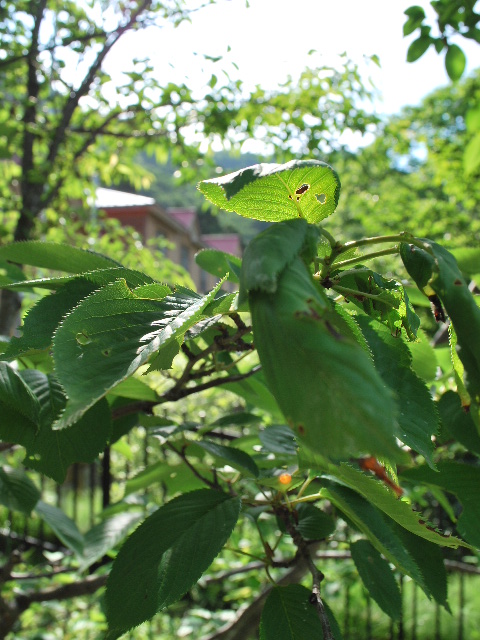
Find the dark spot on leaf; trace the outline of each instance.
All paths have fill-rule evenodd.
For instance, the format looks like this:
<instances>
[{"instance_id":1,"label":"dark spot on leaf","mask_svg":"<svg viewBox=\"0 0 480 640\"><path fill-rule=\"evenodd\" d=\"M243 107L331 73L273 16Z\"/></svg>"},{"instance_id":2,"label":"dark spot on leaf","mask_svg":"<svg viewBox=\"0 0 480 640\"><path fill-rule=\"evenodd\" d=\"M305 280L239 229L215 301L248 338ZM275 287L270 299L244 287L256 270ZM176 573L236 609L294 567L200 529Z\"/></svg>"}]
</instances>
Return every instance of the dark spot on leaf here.
<instances>
[{"instance_id":1,"label":"dark spot on leaf","mask_svg":"<svg viewBox=\"0 0 480 640\"><path fill-rule=\"evenodd\" d=\"M298 424L297 427L298 432L300 436L304 436L305 434L305 428L302 424Z\"/></svg>"},{"instance_id":2,"label":"dark spot on leaf","mask_svg":"<svg viewBox=\"0 0 480 640\"><path fill-rule=\"evenodd\" d=\"M316 198L321 205L325 204L327 200L327 195L324 193L320 194L316 194Z\"/></svg>"},{"instance_id":3,"label":"dark spot on leaf","mask_svg":"<svg viewBox=\"0 0 480 640\"><path fill-rule=\"evenodd\" d=\"M307 192L310 188L310 184L302 184L295 192L296 197L296 201L298 202L303 194ZM293 196L289 195L289 199L293 200Z\"/></svg>"},{"instance_id":4,"label":"dark spot on leaf","mask_svg":"<svg viewBox=\"0 0 480 640\"><path fill-rule=\"evenodd\" d=\"M457 279L454 281L454 285L459 286L460 286L464 283L459 279Z\"/></svg>"},{"instance_id":5,"label":"dark spot on leaf","mask_svg":"<svg viewBox=\"0 0 480 640\"><path fill-rule=\"evenodd\" d=\"M92 341L91 339L85 330L82 331L76 334L76 339L77 343L83 346L88 344Z\"/></svg>"},{"instance_id":6,"label":"dark spot on leaf","mask_svg":"<svg viewBox=\"0 0 480 640\"><path fill-rule=\"evenodd\" d=\"M110 349L106 349L102 351L102 354L107 357L109 357L111 355L111 351Z\"/></svg>"}]
</instances>

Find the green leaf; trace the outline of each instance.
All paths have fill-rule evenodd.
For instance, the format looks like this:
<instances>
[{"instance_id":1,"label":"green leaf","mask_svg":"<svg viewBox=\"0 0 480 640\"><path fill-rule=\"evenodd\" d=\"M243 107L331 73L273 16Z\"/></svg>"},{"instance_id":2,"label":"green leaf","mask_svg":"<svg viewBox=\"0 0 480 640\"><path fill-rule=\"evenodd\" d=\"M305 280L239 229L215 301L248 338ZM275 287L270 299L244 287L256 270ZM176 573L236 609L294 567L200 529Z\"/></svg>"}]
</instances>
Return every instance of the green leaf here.
<instances>
[{"instance_id":1,"label":"green leaf","mask_svg":"<svg viewBox=\"0 0 480 640\"><path fill-rule=\"evenodd\" d=\"M248 424L256 423L261 422L261 417L253 413L242 411L235 411L235 412L223 415L217 419L210 423L209 427L225 426L244 426Z\"/></svg>"},{"instance_id":2,"label":"green leaf","mask_svg":"<svg viewBox=\"0 0 480 640\"><path fill-rule=\"evenodd\" d=\"M131 377L121 382L109 392L109 396L116 396L124 398L128 398L134 400L148 401L153 402L158 401L159 397L156 391L145 382L136 377Z\"/></svg>"},{"instance_id":3,"label":"green leaf","mask_svg":"<svg viewBox=\"0 0 480 640\"><path fill-rule=\"evenodd\" d=\"M480 165L480 132L477 132L470 140L464 150L463 163L464 169L467 176L474 174L478 169Z\"/></svg>"},{"instance_id":4,"label":"green leaf","mask_svg":"<svg viewBox=\"0 0 480 640\"><path fill-rule=\"evenodd\" d=\"M239 283L238 275L240 272L242 262L240 258L234 255L214 249L202 249L195 256L196 263L205 271L217 277L222 278L228 274L228 281Z\"/></svg>"},{"instance_id":5,"label":"green leaf","mask_svg":"<svg viewBox=\"0 0 480 640\"><path fill-rule=\"evenodd\" d=\"M179 496L162 507L142 523L123 545L113 565L107 584L105 600L109 629L108 640L113 640L135 626L153 617L156 612L172 604L194 585L219 552L232 532L239 514L240 500L217 491L204 489Z\"/></svg>"},{"instance_id":6,"label":"green leaf","mask_svg":"<svg viewBox=\"0 0 480 640\"><path fill-rule=\"evenodd\" d=\"M460 534L469 542L477 547L480 547L480 531L478 525L480 518L480 504L478 500L478 488L480 484L480 468L476 466L454 462L438 462L438 473L430 470L423 466L406 470L401 474L402 478L415 482L419 482L440 487L455 495L462 505L463 509L457 523L457 528Z\"/></svg>"},{"instance_id":7,"label":"green leaf","mask_svg":"<svg viewBox=\"0 0 480 640\"><path fill-rule=\"evenodd\" d=\"M132 477L128 479L125 485L125 496L146 489L152 485L165 481L170 475L176 471L175 467L169 465L163 460L159 460L159 461L147 466L147 467Z\"/></svg>"},{"instance_id":8,"label":"green leaf","mask_svg":"<svg viewBox=\"0 0 480 640\"><path fill-rule=\"evenodd\" d=\"M121 280L104 287L83 300L64 320L57 330L54 337L53 354L57 375L69 398L65 411L57 423L57 428L64 428L76 422L87 409L116 385L130 376L164 345L181 337L192 326L201 319L203 310L212 299L221 283L211 292L203 297L182 289L160 301L140 298ZM151 366L155 367L155 359Z\"/></svg>"},{"instance_id":9,"label":"green leaf","mask_svg":"<svg viewBox=\"0 0 480 640\"><path fill-rule=\"evenodd\" d=\"M216 458L249 476L257 477L259 473L258 467L253 459L245 452L235 448L218 444L217 443L205 440L200 440L194 444L196 444Z\"/></svg>"},{"instance_id":10,"label":"green leaf","mask_svg":"<svg viewBox=\"0 0 480 640\"><path fill-rule=\"evenodd\" d=\"M22 426L29 426L34 432L40 421L40 406L38 400L18 373L10 366L0 361L0 407L2 407L2 422L7 423L12 419L21 421Z\"/></svg>"},{"instance_id":11,"label":"green leaf","mask_svg":"<svg viewBox=\"0 0 480 640\"><path fill-rule=\"evenodd\" d=\"M399 587L392 571L388 563L384 560L376 549L367 540L358 540L350 545L350 549L352 557L363 583L371 596L382 610L392 619L397 620L400 618L402 611L402 600Z\"/></svg>"},{"instance_id":12,"label":"green leaf","mask_svg":"<svg viewBox=\"0 0 480 640\"><path fill-rule=\"evenodd\" d=\"M283 417L276 401L274 397L267 386L262 372L258 371L252 376L239 382L229 383L222 385L224 389L232 392L244 399L251 407L257 408L270 414L275 421L282 421Z\"/></svg>"},{"instance_id":13,"label":"green leaf","mask_svg":"<svg viewBox=\"0 0 480 640\"><path fill-rule=\"evenodd\" d=\"M307 503L298 505L297 509L298 517L298 523L296 527L303 538L310 540L322 540L328 537L335 531L336 523L333 518L318 508L310 504Z\"/></svg>"},{"instance_id":14,"label":"green leaf","mask_svg":"<svg viewBox=\"0 0 480 640\"><path fill-rule=\"evenodd\" d=\"M92 271L80 272L70 276L50 277L41 278L30 280L19 280L3 288L24 290L42 288L56 291L73 282L79 283L81 281L85 281L95 285L94 289L98 288L116 280L124 279L131 288L138 287L143 285L150 284L157 290L157 295L152 297L157 297L160 292L162 293L161 298L171 292L168 286L158 284L149 276L141 272L129 269L119 266L115 266L108 268L100 268Z\"/></svg>"},{"instance_id":15,"label":"green leaf","mask_svg":"<svg viewBox=\"0 0 480 640\"><path fill-rule=\"evenodd\" d=\"M64 481L69 466L74 462L92 462L104 448L110 433L110 411L105 401L98 403L88 411L84 418L63 433L52 430L52 423L64 407L66 400L63 390L55 378L36 370L26 370L21 372L21 379L38 402L39 410L39 428L34 428L31 422L24 423L18 414L10 415L7 410L3 412L3 418L0 424L0 437L5 440L19 444L26 448L26 457L24 463L29 467L42 472L60 483Z\"/></svg>"},{"instance_id":16,"label":"green leaf","mask_svg":"<svg viewBox=\"0 0 480 640\"><path fill-rule=\"evenodd\" d=\"M5 261L0 261L0 288L6 287L14 283L19 283L27 279L25 275L19 266Z\"/></svg>"},{"instance_id":17,"label":"green leaf","mask_svg":"<svg viewBox=\"0 0 480 640\"><path fill-rule=\"evenodd\" d=\"M469 547L470 545L455 537L439 532L422 518L420 514L413 511L408 503L396 497L387 487L377 481L373 477L359 471L347 464L343 463L338 467L330 466L335 477L355 491L359 493L370 503L382 511L401 526L416 535L438 545L453 548L460 546ZM401 474L407 478L416 470L412 469ZM430 469L429 477L436 477L437 473ZM421 469L425 471L428 467L424 465Z\"/></svg>"},{"instance_id":18,"label":"green leaf","mask_svg":"<svg viewBox=\"0 0 480 640\"><path fill-rule=\"evenodd\" d=\"M450 251L455 258L461 272L470 276L480 274L480 247L459 247ZM479 150L479 161L480 159L480 148Z\"/></svg>"},{"instance_id":19,"label":"green leaf","mask_svg":"<svg viewBox=\"0 0 480 640\"><path fill-rule=\"evenodd\" d=\"M34 508L37 513L53 531L60 541L67 547L73 551L77 556L81 558L84 546L84 538L79 531L75 522L71 519L60 509L51 505L47 504L40 500Z\"/></svg>"},{"instance_id":20,"label":"green leaf","mask_svg":"<svg viewBox=\"0 0 480 640\"><path fill-rule=\"evenodd\" d=\"M4 355L5 359L13 359L31 352L48 349L52 343L54 333L64 316L84 298L91 294L95 289L95 285L85 280L76 280L63 287L53 295L43 297L29 311L25 317L21 329L22 333L21 337L13 337Z\"/></svg>"},{"instance_id":21,"label":"green leaf","mask_svg":"<svg viewBox=\"0 0 480 640\"><path fill-rule=\"evenodd\" d=\"M45 381L39 381L34 391L39 394L42 407L46 413L52 409L51 417L43 422L34 439L25 443L21 442L26 448L25 465L42 473L52 478L60 484L64 481L70 465L75 462L92 463L105 448L112 430L110 409L106 400L102 399L85 412L79 420L67 429L63 430L52 430L52 423L65 404L65 399L56 380L39 372L35 372L39 377L43 376Z\"/></svg>"},{"instance_id":22,"label":"green leaf","mask_svg":"<svg viewBox=\"0 0 480 640\"><path fill-rule=\"evenodd\" d=\"M459 396L453 391L446 391L437 403L441 421L444 428L447 432L447 438L451 436L469 450L480 455L480 437L470 412L463 407Z\"/></svg>"},{"instance_id":23,"label":"green leaf","mask_svg":"<svg viewBox=\"0 0 480 640\"><path fill-rule=\"evenodd\" d=\"M440 547L413 534L396 524L393 525L394 530L401 540L404 546L419 568L421 573L423 584L423 588L428 598L433 597L436 602L445 607L447 611L450 611L447 599L447 574L444 562L443 551Z\"/></svg>"},{"instance_id":24,"label":"green leaf","mask_svg":"<svg viewBox=\"0 0 480 640\"><path fill-rule=\"evenodd\" d=\"M408 345L412 358L411 366L414 372L423 380L427 382L430 382L434 380L437 374L438 363L436 350L432 347L426 334L420 330L417 334L417 340L414 342L409 342Z\"/></svg>"},{"instance_id":25,"label":"green leaf","mask_svg":"<svg viewBox=\"0 0 480 640\"><path fill-rule=\"evenodd\" d=\"M0 248L0 260L8 260L15 263L70 273L80 273L100 269L107 269L113 267L122 267L116 261L94 252L84 250L68 245L51 243L42 241L24 241L5 245Z\"/></svg>"},{"instance_id":26,"label":"green leaf","mask_svg":"<svg viewBox=\"0 0 480 640\"><path fill-rule=\"evenodd\" d=\"M273 294L277 289L279 277L283 271L302 251L305 244L309 242L315 232L304 220L298 219L273 225L256 236L249 244L245 250L240 278L239 304L246 300L249 292L258 290Z\"/></svg>"},{"instance_id":27,"label":"green leaf","mask_svg":"<svg viewBox=\"0 0 480 640\"><path fill-rule=\"evenodd\" d=\"M426 17L424 9L421 6L415 5L408 8L404 11L404 14L410 18L424 19Z\"/></svg>"},{"instance_id":28,"label":"green leaf","mask_svg":"<svg viewBox=\"0 0 480 640\"><path fill-rule=\"evenodd\" d=\"M433 41L431 37L422 35L411 43L408 49L407 54L407 62L413 63L420 58L429 48Z\"/></svg>"},{"instance_id":29,"label":"green leaf","mask_svg":"<svg viewBox=\"0 0 480 640\"><path fill-rule=\"evenodd\" d=\"M480 436L470 413L462 407L460 398L457 393L448 390L440 399L437 403L438 409L442 424L444 428L450 436L454 438L469 450L480 455Z\"/></svg>"},{"instance_id":30,"label":"green leaf","mask_svg":"<svg viewBox=\"0 0 480 640\"><path fill-rule=\"evenodd\" d=\"M421 26L422 23L426 16L424 11L422 7L416 6L410 7L404 12L408 19L403 26L403 33L404 37L410 35L416 29Z\"/></svg>"},{"instance_id":31,"label":"green leaf","mask_svg":"<svg viewBox=\"0 0 480 640\"><path fill-rule=\"evenodd\" d=\"M310 603L311 591L301 585L293 584L285 587L279 586L273 587L266 600L261 618L260 629L260 640L304 640L308 638L316 638L320 639L324 637L321 622L315 606ZM335 640L341 640L341 633L331 611L324 603Z\"/></svg>"},{"instance_id":32,"label":"green leaf","mask_svg":"<svg viewBox=\"0 0 480 640\"><path fill-rule=\"evenodd\" d=\"M418 566L394 529L394 523L382 512L355 491L336 482L325 481L325 487L322 491L326 498L330 500L335 507L344 514L353 525L366 535L378 551L382 554L400 570L411 577L425 590L426 586Z\"/></svg>"},{"instance_id":33,"label":"green leaf","mask_svg":"<svg viewBox=\"0 0 480 640\"><path fill-rule=\"evenodd\" d=\"M449 44L447 50L445 58L445 67L449 78L453 81L459 80L463 74L466 66L466 58L462 49L457 44Z\"/></svg>"},{"instance_id":34,"label":"green leaf","mask_svg":"<svg viewBox=\"0 0 480 640\"><path fill-rule=\"evenodd\" d=\"M294 160L286 164L260 164L217 178L200 182L198 188L212 203L228 211L234 211L243 216L260 220L275 222L283 220L301 217L311 223L317 223L331 214L337 206L340 189L340 182L338 176L331 167L322 162L314 160Z\"/></svg>"},{"instance_id":35,"label":"green leaf","mask_svg":"<svg viewBox=\"0 0 480 640\"><path fill-rule=\"evenodd\" d=\"M425 249L402 243L400 247L400 253L406 269L416 282L418 287L428 295L434 293L439 297L451 319L457 337L456 352L465 369L465 385L468 392L477 404L480 400L480 310L452 254L442 247L431 241L425 241Z\"/></svg>"},{"instance_id":36,"label":"green leaf","mask_svg":"<svg viewBox=\"0 0 480 640\"><path fill-rule=\"evenodd\" d=\"M326 456L350 458L356 452L367 452L381 456L395 458L399 451L395 439L398 434L394 414L394 397L381 380L364 348L358 343L344 318L334 310L324 292L317 288L306 266L300 258L296 258L280 275L277 290L273 295L254 290L249 296L249 300L256 345L265 378L285 417L286 421L304 445Z\"/></svg>"},{"instance_id":37,"label":"green leaf","mask_svg":"<svg viewBox=\"0 0 480 640\"><path fill-rule=\"evenodd\" d=\"M125 512L114 515L110 518L104 520L87 532L84 537L83 557L81 561L80 571L83 571L89 567L119 544L140 521L144 519L144 514L136 512Z\"/></svg>"},{"instance_id":38,"label":"green leaf","mask_svg":"<svg viewBox=\"0 0 480 640\"><path fill-rule=\"evenodd\" d=\"M376 320L385 324L393 334L400 333L403 326L409 339L415 339L420 321L409 301L408 296L402 284L395 280L383 278L380 274L374 272L360 265L355 268L350 275L343 276L339 281L341 286L353 289L359 292L359 296L352 296L349 300L368 315ZM362 296L362 292L375 297L374 299ZM331 277L335 282L335 274ZM342 293L341 288L338 293Z\"/></svg>"},{"instance_id":39,"label":"green leaf","mask_svg":"<svg viewBox=\"0 0 480 640\"><path fill-rule=\"evenodd\" d=\"M9 509L22 512L29 515L37 503L40 497L40 493L37 487L21 469L12 468L8 466L0 467L0 503Z\"/></svg>"},{"instance_id":40,"label":"green leaf","mask_svg":"<svg viewBox=\"0 0 480 640\"><path fill-rule=\"evenodd\" d=\"M295 455L297 451L297 447L294 435L291 429L286 425L273 425L259 432L259 437L264 448L268 451L282 454Z\"/></svg>"},{"instance_id":41,"label":"green leaf","mask_svg":"<svg viewBox=\"0 0 480 640\"><path fill-rule=\"evenodd\" d=\"M373 353L376 368L384 381L396 395L398 406L397 418L400 426L400 439L418 453L422 454L432 467L434 448L431 436L437 435L439 424L435 406L430 392L425 384L410 367L411 363L411 357L409 349L400 337L393 337L385 327L374 326L373 321L364 316L358 316L357 320Z\"/></svg>"}]
</instances>

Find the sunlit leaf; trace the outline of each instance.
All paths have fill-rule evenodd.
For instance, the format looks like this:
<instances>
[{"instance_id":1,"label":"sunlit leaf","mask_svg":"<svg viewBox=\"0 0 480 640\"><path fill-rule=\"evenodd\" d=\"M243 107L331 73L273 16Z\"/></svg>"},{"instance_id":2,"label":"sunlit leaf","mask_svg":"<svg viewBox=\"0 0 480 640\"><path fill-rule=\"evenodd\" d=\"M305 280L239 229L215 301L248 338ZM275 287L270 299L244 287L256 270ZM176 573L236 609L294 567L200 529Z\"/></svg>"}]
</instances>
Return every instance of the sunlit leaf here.
<instances>
[{"instance_id":1,"label":"sunlit leaf","mask_svg":"<svg viewBox=\"0 0 480 640\"><path fill-rule=\"evenodd\" d=\"M316 223L333 213L337 205L340 191L340 182L338 176L331 167L322 162L314 160L295 160L283 165L275 164L260 164L220 177L200 182L198 188L211 202L228 211L234 211L242 216L272 222L301 217L311 223Z\"/></svg>"}]
</instances>

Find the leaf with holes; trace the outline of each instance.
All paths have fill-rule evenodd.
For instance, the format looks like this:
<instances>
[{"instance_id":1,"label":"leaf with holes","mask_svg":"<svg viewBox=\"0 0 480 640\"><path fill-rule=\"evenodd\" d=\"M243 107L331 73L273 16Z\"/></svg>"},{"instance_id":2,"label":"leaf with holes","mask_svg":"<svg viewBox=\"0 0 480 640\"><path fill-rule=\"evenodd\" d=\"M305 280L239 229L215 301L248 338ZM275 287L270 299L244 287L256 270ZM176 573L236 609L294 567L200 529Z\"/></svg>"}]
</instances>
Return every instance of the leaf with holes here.
<instances>
[{"instance_id":1,"label":"leaf with holes","mask_svg":"<svg viewBox=\"0 0 480 640\"><path fill-rule=\"evenodd\" d=\"M309 223L317 223L333 213L337 205L340 191L340 183L338 175L328 164L314 160L294 160L285 164L264 163L255 165L221 177L200 182L198 188L208 200L225 210L235 212L245 217L272 222L302 217Z\"/></svg>"},{"instance_id":2,"label":"leaf with holes","mask_svg":"<svg viewBox=\"0 0 480 640\"><path fill-rule=\"evenodd\" d=\"M249 301L256 344L266 381L285 417L286 421L303 445L332 458L348 458L356 453L367 452L395 460L401 454L394 438L398 435L394 411L393 393L385 387L370 358L341 315L335 311L325 293L317 289L305 264L298 256L282 273L278 281L278 289L273 295L258 291L249 292Z\"/></svg>"},{"instance_id":3,"label":"leaf with holes","mask_svg":"<svg viewBox=\"0 0 480 640\"><path fill-rule=\"evenodd\" d=\"M107 638L113 640L132 628L151 618L160 610L175 602L195 584L217 555L229 537L238 518L241 503L239 499L214 490L204 489L182 495L166 504L143 522L128 539L121 549L113 565L107 584L105 600L109 630Z\"/></svg>"}]
</instances>

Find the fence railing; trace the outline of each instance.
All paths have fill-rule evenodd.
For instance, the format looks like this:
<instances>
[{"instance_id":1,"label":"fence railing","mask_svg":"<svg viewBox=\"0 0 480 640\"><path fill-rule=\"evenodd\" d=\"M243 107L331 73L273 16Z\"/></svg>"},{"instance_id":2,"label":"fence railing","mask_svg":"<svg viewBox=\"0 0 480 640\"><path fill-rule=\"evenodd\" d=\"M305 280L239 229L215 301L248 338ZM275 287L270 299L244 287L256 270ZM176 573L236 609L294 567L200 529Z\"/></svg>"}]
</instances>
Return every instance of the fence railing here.
<instances>
[{"instance_id":1,"label":"fence railing","mask_svg":"<svg viewBox=\"0 0 480 640\"><path fill-rule=\"evenodd\" d=\"M403 604L401 620L392 622L371 599L355 577L353 565L349 579L338 578L337 584L342 585L334 592L325 594L326 599L334 611L341 626L344 640L467 640L480 639L480 594L476 601L473 595L480 592L480 569L475 565L456 560L446 559L446 569L451 573L449 602L451 609L451 615L433 602L429 602L419 588L410 580L399 576ZM97 515L110 504L119 477L125 481L148 463L149 453L148 434L146 430L137 453L138 460L120 461L113 456L110 449L106 449L101 459L92 464L77 463L71 466L64 483L60 486L41 475L37 477L42 499L63 509L77 524L81 530L88 530L95 522ZM0 517L0 551L7 555L15 548L38 548L48 551L60 550L61 544L39 518L31 518L19 513L9 512ZM349 561L351 555L347 552L323 552L319 557L320 562L334 563Z\"/></svg>"}]
</instances>

